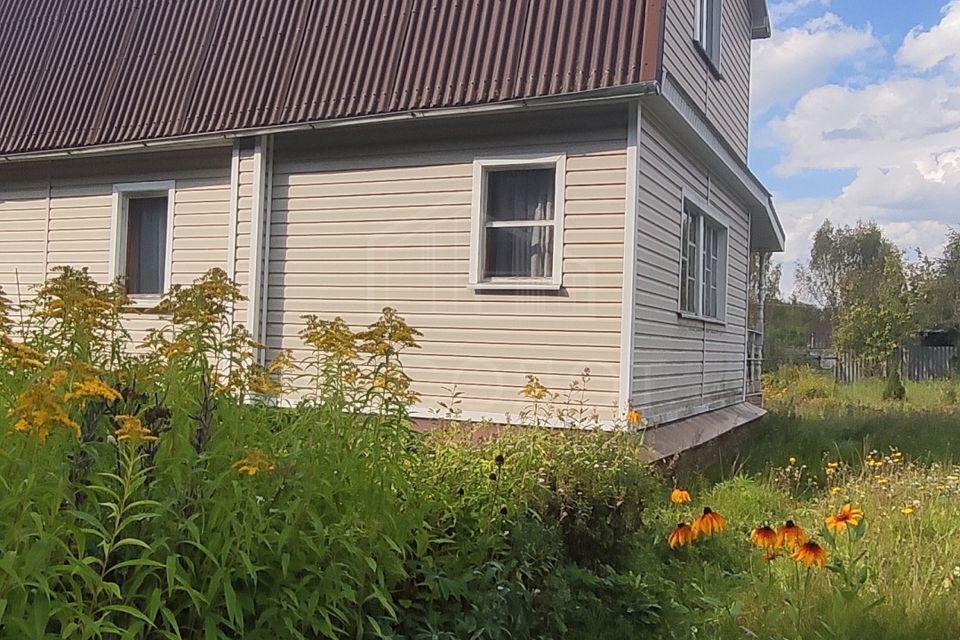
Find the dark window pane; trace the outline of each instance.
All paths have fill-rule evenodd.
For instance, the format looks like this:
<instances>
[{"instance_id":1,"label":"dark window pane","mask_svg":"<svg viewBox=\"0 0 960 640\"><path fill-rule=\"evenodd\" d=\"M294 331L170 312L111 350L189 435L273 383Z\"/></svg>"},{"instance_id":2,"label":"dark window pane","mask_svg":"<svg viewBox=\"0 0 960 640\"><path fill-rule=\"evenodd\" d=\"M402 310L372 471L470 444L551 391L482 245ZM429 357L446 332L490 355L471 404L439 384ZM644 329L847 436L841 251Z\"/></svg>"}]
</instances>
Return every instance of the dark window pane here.
<instances>
[{"instance_id":1,"label":"dark window pane","mask_svg":"<svg viewBox=\"0 0 960 640\"><path fill-rule=\"evenodd\" d=\"M164 289L166 253L167 219L168 197L145 197L143 198L129 198L128 203L126 265L127 292L132 295L143 294L162 294Z\"/></svg>"},{"instance_id":2,"label":"dark window pane","mask_svg":"<svg viewBox=\"0 0 960 640\"><path fill-rule=\"evenodd\" d=\"M492 171L487 175L488 184L486 211L488 221L515 221L550 220L554 218L555 169L528 169L526 170Z\"/></svg>"},{"instance_id":3,"label":"dark window pane","mask_svg":"<svg viewBox=\"0 0 960 640\"><path fill-rule=\"evenodd\" d=\"M553 274L553 227L523 227L489 228L486 235L485 278L502 278L506 277L527 278L550 278Z\"/></svg>"}]
</instances>

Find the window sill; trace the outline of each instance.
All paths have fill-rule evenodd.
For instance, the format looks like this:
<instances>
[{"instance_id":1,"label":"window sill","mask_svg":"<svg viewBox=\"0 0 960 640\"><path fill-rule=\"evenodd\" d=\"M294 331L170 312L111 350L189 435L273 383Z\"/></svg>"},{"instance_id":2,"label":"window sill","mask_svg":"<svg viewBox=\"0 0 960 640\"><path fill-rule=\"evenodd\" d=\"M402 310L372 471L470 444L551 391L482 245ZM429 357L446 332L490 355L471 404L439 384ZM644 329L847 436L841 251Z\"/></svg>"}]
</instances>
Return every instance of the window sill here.
<instances>
[{"instance_id":1,"label":"window sill","mask_svg":"<svg viewBox=\"0 0 960 640\"><path fill-rule=\"evenodd\" d=\"M724 319L714 318L709 317L684 311L678 311L677 316L683 319L701 322L703 323L720 327L725 327L727 323Z\"/></svg>"},{"instance_id":2,"label":"window sill","mask_svg":"<svg viewBox=\"0 0 960 640\"><path fill-rule=\"evenodd\" d=\"M533 280L529 279L511 280L506 279L504 280L492 280L468 284L469 289L477 291L532 291L555 292L559 291L562 287L562 283L549 280Z\"/></svg>"},{"instance_id":3,"label":"window sill","mask_svg":"<svg viewBox=\"0 0 960 640\"><path fill-rule=\"evenodd\" d=\"M134 311L145 312L154 311L160 303L162 299L162 296L151 296L135 297L131 296L128 304L126 308Z\"/></svg>"},{"instance_id":4,"label":"window sill","mask_svg":"<svg viewBox=\"0 0 960 640\"><path fill-rule=\"evenodd\" d=\"M695 48L711 73L717 81L721 81L724 79L719 69L718 63L713 60L700 41L696 39L693 39L694 48Z\"/></svg>"}]
</instances>

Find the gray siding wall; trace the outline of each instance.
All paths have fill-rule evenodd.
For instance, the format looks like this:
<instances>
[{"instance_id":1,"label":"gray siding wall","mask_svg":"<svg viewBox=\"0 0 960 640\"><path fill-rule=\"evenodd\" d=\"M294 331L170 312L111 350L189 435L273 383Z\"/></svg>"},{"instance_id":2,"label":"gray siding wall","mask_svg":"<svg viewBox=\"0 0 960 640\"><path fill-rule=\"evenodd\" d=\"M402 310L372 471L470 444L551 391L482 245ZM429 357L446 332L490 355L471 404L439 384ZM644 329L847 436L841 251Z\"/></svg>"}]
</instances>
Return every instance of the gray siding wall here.
<instances>
[{"instance_id":1,"label":"gray siding wall","mask_svg":"<svg viewBox=\"0 0 960 640\"><path fill-rule=\"evenodd\" d=\"M675 78L697 107L721 133L741 159L746 159L748 142L751 47L751 21L748 0L723 0L721 39L720 79L715 76L694 41L696 15L698 0L669 0L667 4L666 27L663 62L664 70Z\"/></svg>"},{"instance_id":2,"label":"gray siding wall","mask_svg":"<svg viewBox=\"0 0 960 640\"><path fill-rule=\"evenodd\" d=\"M662 125L645 112L641 124L641 144L639 150L639 198L635 327L631 399L634 406L642 409L652 422L667 422L743 401L745 366L746 291L749 233L749 216L743 205L730 195L688 151L674 143ZM728 226L726 321L723 325L679 317L678 308L681 209L684 193L692 193L708 203L709 213Z\"/></svg>"}]
</instances>

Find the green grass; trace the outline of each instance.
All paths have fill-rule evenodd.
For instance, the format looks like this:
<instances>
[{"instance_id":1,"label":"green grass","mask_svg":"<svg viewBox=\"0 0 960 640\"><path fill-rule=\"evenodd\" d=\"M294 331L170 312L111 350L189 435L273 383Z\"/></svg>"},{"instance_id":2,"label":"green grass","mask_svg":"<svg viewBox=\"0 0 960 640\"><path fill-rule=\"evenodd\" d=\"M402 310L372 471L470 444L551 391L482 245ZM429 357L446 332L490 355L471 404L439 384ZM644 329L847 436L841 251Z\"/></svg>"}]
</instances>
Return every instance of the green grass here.
<instances>
[{"instance_id":1,"label":"green grass","mask_svg":"<svg viewBox=\"0 0 960 640\"><path fill-rule=\"evenodd\" d=\"M660 518L667 522L693 518L704 505L726 516L729 528L721 537L698 541L667 556L672 576L682 588L678 598L689 611L689 626L676 627L676 638L803 640L868 636L876 640L957 638L960 628L960 469L960 410L955 403L957 381L909 384L906 403L881 401L882 380L843 386L809 370L788 370L769 381L773 410L760 433L738 452L738 458L681 480L696 488L691 509L662 505ZM804 569L784 554L770 563L748 540L753 528L767 524L776 527L789 517L829 551L828 570ZM833 537L825 527L825 517L838 511L846 502L862 508L865 520L852 536L845 532Z\"/></svg>"}]
</instances>

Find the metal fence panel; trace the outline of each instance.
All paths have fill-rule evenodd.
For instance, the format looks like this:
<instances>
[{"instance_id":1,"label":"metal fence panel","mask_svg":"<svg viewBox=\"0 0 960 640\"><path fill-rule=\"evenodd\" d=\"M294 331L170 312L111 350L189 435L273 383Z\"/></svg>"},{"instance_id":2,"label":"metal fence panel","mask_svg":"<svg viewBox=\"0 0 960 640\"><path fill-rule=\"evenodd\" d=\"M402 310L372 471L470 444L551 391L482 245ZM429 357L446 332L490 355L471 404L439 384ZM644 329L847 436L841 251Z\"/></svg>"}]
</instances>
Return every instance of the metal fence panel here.
<instances>
[{"instance_id":1,"label":"metal fence panel","mask_svg":"<svg viewBox=\"0 0 960 640\"><path fill-rule=\"evenodd\" d=\"M946 378L958 373L960 366L960 351L957 347L947 346L923 346L915 345L899 349L899 357L902 375L906 379L917 382ZM838 355L835 371L836 381L844 383L851 383L869 377L870 368L863 360L850 353Z\"/></svg>"}]
</instances>

